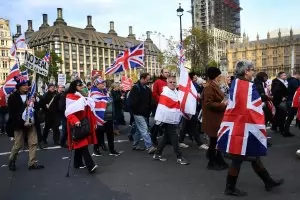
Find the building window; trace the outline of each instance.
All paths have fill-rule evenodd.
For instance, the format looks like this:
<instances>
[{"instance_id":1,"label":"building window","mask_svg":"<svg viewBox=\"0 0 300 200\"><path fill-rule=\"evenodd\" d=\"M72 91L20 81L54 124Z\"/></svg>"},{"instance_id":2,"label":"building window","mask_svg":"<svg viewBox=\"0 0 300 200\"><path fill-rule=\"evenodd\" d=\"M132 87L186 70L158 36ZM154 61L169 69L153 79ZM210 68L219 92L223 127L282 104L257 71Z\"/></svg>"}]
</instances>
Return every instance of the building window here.
<instances>
[{"instance_id":1,"label":"building window","mask_svg":"<svg viewBox=\"0 0 300 200\"><path fill-rule=\"evenodd\" d=\"M4 28L4 25L2 24L0 24L0 28Z\"/></svg>"},{"instance_id":2,"label":"building window","mask_svg":"<svg viewBox=\"0 0 300 200\"><path fill-rule=\"evenodd\" d=\"M267 64L266 59L267 58L263 58L262 61L262 67L266 67Z\"/></svg>"},{"instance_id":3,"label":"building window","mask_svg":"<svg viewBox=\"0 0 300 200\"><path fill-rule=\"evenodd\" d=\"M1 53L2 56L5 57L5 50L2 50Z\"/></svg>"},{"instance_id":4,"label":"building window","mask_svg":"<svg viewBox=\"0 0 300 200\"><path fill-rule=\"evenodd\" d=\"M3 66L4 70L6 68L8 68L7 61L3 61Z\"/></svg>"},{"instance_id":5,"label":"building window","mask_svg":"<svg viewBox=\"0 0 300 200\"><path fill-rule=\"evenodd\" d=\"M290 57L289 56L285 56L284 59L284 64L289 64L290 62Z\"/></svg>"},{"instance_id":6,"label":"building window","mask_svg":"<svg viewBox=\"0 0 300 200\"><path fill-rule=\"evenodd\" d=\"M273 66L277 66L277 57L274 57L273 60Z\"/></svg>"},{"instance_id":7,"label":"building window","mask_svg":"<svg viewBox=\"0 0 300 200\"><path fill-rule=\"evenodd\" d=\"M1 40L1 45L4 45L4 40Z\"/></svg>"}]
</instances>

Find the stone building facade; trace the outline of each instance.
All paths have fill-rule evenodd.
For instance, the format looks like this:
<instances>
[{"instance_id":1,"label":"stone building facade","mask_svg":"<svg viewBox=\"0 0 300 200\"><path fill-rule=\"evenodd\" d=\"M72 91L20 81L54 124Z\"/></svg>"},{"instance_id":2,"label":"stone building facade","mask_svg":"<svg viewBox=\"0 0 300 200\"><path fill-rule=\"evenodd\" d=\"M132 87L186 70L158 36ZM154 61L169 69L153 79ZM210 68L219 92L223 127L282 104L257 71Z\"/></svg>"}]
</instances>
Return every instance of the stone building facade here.
<instances>
[{"instance_id":1,"label":"stone building facade","mask_svg":"<svg viewBox=\"0 0 300 200\"><path fill-rule=\"evenodd\" d=\"M16 61L16 59L10 55L10 50L12 46L13 42L9 23L9 20L1 18L0 19L0 85L4 85L2 84L4 83L6 78L10 71L10 69L14 64ZM24 63L25 50L28 50L29 52L33 52L29 49L17 49L17 55L21 64ZM21 26L17 24L17 32L16 36L17 36L21 34Z\"/></svg>"},{"instance_id":2,"label":"stone building facade","mask_svg":"<svg viewBox=\"0 0 300 200\"><path fill-rule=\"evenodd\" d=\"M296 70L299 71L300 69L300 34L294 35L292 30L291 28L289 36L282 36L279 29L278 36L275 38L271 38L269 32L267 35L267 39L260 40L258 34L256 41L250 41L244 32L242 41L232 44L228 47L227 52L227 61L228 71L231 76L234 72L234 68L236 63L239 59L247 59L251 60L255 63L257 71L263 71L267 73L270 77L274 77L279 72L283 71L289 74Z\"/></svg>"},{"instance_id":3,"label":"stone building facade","mask_svg":"<svg viewBox=\"0 0 300 200\"><path fill-rule=\"evenodd\" d=\"M110 30L106 33L97 32L92 23L92 16L87 16L87 26L83 28L68 26L63 17L62 8L57 8L57 18L52 27L48 23L48 18L47 14L43 14L43 24L40 26L38 31L33 31L32 20L28 20L28 29L25 33L26 38L30 47L37 51L47 48L51 50L54 50L57 55L61 56L63 63L59 68L59 73L64 73L71 76L75 72L81 75L80 77L90 76L92 69L105 71L114 61L117 55L122 51L130 47L132 47L143 41L137 41L130 25L129 29L129 33L128 37L122 37L117 34L114 28L114 22L110 21ZM145 41L145 62L144 69L151 74L159 74L161 67L157 59L160 52L156 45L153 42L150 37L150 32L147 32L147 38Z\"/></svg>"}]
</instances>

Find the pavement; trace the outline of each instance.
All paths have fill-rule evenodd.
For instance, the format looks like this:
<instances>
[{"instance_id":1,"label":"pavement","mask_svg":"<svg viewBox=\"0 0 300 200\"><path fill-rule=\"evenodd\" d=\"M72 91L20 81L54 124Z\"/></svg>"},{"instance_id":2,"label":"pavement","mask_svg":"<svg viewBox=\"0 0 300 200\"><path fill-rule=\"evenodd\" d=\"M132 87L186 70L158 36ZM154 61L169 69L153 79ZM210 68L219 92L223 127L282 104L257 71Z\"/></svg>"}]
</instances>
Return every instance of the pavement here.
<instances>
[{"instance_id":1,"label":"pavement","mask_svg":"<svg viewBox=\"0 0 300 200\"><path fill-rule=\"evenodd\" d=\"M59 200L63 199L78 200L190 200L230 200L236 198L224 196L223 192L225 185L226 171L210 171L206 169L207 161L205 157L205 151L197 149L195 145L187 137L185 142L191 146L187 149L182 149L183 155L190 161L190 165L186 166L176 164L176 157L171 147L166 147L164 155L169 160L165 162L154 161L146 152L136 152L131 150L131 145L126 136L129 130L129 126L123 126L119 129L123 135L116 137L116 149L125 152L119 157L108 156L107 152L103 152L103 157L93 158L99 166L95 175L89 174L86 169L71 169L70 178L65 177L70 153L65 149L51 146L47 149L38 151L38 161L45 165L45 170L27 171L28 152L20 152L17 162L17 172L10 172L7 167L7 162L12 142L5 136L0 136L0 200ZM273 145L268 151L268 156L263 158L264 163L274 178L285 178L285 184L271 192L265 192L262 181L253 173L250 163L244 163L238 181L238 188L245 190L249 193L243 200L298 200L300 195L300 160L296 157L295 152L300 146L300 135L298 129L291 127L291 132L297 135L293 138L285 138L275 133L269 133L272 138ZM52 137L48 136L50 144Z\"/></svg>"}]
</instances>

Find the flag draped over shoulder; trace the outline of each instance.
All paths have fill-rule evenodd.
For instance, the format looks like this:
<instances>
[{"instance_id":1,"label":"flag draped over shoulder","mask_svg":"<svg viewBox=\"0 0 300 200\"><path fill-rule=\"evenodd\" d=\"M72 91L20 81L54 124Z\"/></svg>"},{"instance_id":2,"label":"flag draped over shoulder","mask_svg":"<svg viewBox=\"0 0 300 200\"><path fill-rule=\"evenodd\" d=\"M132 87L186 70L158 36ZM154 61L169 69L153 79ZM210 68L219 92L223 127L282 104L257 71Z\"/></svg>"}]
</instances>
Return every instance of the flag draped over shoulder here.
<instances>
[{"instance_id":1,"label":"flag draped over shoulder","mask_svg":"<svg viewBox=\"0 0 300 200\"><path fill-rule=\"evenodd\" d=\"M172 124L179 124L182 114L180 110L180 105L178 92L176 90L172 90L165 86L164 88L163 86L163 91L160 95L156 113L155 116L155 120L161 122Z\"/></svg>"},{"instance_id":2,"label":"flag draped over shoulder","mask_svg":"<svg viewBox=\"0 0 300 200\"><path fill-rule=\"evenodd\" d=\"M87 105L87 101L86 101L85 97L84 97L78 92L77 92L73 95L68 95L66 99L66 105L65 116L68 117L68 116L77 112L85 110L85 106Z\"/></svg>"},{"instance_id":3,"label":"flag draped over shoulder","mask_svg":"<svg viewBox=\"0 0 300 200\"><path fill-rule=\"evenodd\" d=\"M230 95L229 102L226 109L220 128L218 132L218 149L223 152L236 155L249 156L262 156L266 155L267 149L267 139L264 115L262 107L263 107L263 103L256 89L255 85L251 82L239 79L237 79L232 82L232 85L230 91Z\"/></svg>"},{"instance_id":4,"label":"flag draped over shoulder","mask_svg":"<svg viewBox=\"0 0 300 200\"><path fill-rule=\"evenodd\" d=\"M93 111L93 112L96 118L97 125L102 126L103 126L105 122L104 119L104 115L106 110L107 104L107 103L110 99L110 97L108 95L106 90L101 90L94 86L91 88L90 97L95 103L95 105Z\"/></svg>"}]
</instances>

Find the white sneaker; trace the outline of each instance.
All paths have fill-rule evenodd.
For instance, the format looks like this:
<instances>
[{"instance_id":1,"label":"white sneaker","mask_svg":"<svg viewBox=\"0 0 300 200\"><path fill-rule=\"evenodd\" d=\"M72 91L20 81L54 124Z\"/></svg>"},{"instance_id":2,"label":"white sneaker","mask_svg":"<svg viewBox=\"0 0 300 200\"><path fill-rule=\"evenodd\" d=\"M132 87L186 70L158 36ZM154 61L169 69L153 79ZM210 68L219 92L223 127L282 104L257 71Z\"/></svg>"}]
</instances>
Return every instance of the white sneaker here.
<instances>
[{"instance_id":1,"label":"white sneaker","mask_svg":"<svg viewBox=\"0 0 300 200\"><path fill-rule=\"evenodd\" d=\"M201 144L203 145L199 146L199 149L208 150L209 147L205 144Z\"/></svg>"},{"instance_id":2,"label":"white sneaker","mask_svg":"<svg viewBox=\"0 0 300 200\"><path fill-rule=\"evenodd\" d=\"M179 147L182 148L189 148L189 145L188 145L184 143L179 143Z\"/></svg>"}]
</instances>

